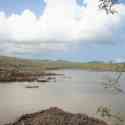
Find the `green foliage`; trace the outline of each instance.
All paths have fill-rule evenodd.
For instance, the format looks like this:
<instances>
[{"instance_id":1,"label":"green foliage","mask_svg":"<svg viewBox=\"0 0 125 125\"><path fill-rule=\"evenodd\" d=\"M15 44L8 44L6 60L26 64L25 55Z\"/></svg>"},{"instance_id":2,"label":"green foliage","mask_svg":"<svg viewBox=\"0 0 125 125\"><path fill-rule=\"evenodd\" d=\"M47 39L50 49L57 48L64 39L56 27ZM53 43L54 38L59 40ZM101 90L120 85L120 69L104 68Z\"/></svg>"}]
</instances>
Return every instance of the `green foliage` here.
<instances>
[{"instance_id":1,"label":"green foliage","mask_svg":"<svg viewBox=\"0 0 125 125\"><path fill-rule=\"evenodd\" d=\"M116 3L112 1L114 0L99 0L99 8L105 10L107 14L111 14L109 13L113 14L118 12L116 10L112 10L112 6Z\"/></svg>"}]
</instances>

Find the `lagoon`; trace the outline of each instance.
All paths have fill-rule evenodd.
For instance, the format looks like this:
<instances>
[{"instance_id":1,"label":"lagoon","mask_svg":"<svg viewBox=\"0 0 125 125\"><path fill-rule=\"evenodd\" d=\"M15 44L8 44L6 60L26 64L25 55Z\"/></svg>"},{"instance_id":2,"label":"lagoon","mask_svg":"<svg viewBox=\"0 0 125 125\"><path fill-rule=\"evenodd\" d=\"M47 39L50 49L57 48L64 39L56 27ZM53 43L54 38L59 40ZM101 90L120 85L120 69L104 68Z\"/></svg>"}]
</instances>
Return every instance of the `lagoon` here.
<instances>
[{"instance_id":1,"label":"lagoon","mask_svg":"<svg viewBox=\"0 0 125 125\"><path fill-rule=\"evenodd\" d=\"M64 74L64 76L56 76L56 81L50 81L46 83L37 83L39 84L39 88L35 89L29 89L25 87L26 85L31 83L26 82L22 82L6 83L0 84L0 124L2 124L15 121L17 119L23 114L35 112L44 109L51 107L56 106L70 112L76 113L85 113L91 116L95 116L97 117L96 111L98 107L102 105L111 106L114 112L120 112L125 115L125 96L123 93L119 94L117 94L108 90L103 87L102 83L110 77L114 77L113 73L111 72L102 72L79 70L54 70L56 71L51 71L60 74ZM120 83L121 87L125 90L125 74L123 73Z\"/></svg>"}]
</instances>

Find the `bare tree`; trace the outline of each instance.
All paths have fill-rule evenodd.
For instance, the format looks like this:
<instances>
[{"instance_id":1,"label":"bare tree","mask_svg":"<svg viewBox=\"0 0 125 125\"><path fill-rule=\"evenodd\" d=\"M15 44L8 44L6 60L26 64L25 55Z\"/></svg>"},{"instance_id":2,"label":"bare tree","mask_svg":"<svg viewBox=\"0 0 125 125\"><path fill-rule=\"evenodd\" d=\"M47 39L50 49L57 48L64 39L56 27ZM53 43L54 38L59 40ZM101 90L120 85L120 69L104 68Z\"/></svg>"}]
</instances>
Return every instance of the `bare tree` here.
<instances>
[{"instance_id":1,"label":"bare tree","mask_svg":"<svg viewBox=\"0 0 125 125\"><path fill-rule=\"evenodd\" d=\"M122 76L123 76L123 74L125 71L125 64L117 64L115 68L115 70L116 71L112 72L112 77L109 76L109 77L104 80L106 81L101 83L103 84L105 89L113 90L114 91L118 93L116 94L122 93L120 94L125 94L125 92L120 85L120 81ZM102 106L98 107L97 112L101 117L106 119L107 120L111 121L113 125L125 125L125 116L123 115L121 114L123 113L118 112L114 113L116 112L113 112L111 104L110 106Z\"/></svg>"},{"instance_id":2,"label":"bare tree","mask_svg":"<svg viewBox=\"0 0 125 125\"><path fill-rule=\"evenodd\" d=\"M125 64L117 64L114 70L116 71L112 72L112 78L111 76L104 78L104 82L103 80L102 85L103 85L105 89L113 90L115 92L125 94L125 90L122 89L120 84L121 76L122 78L124 71L125 73Z\"/></svg>"}]
</instances>

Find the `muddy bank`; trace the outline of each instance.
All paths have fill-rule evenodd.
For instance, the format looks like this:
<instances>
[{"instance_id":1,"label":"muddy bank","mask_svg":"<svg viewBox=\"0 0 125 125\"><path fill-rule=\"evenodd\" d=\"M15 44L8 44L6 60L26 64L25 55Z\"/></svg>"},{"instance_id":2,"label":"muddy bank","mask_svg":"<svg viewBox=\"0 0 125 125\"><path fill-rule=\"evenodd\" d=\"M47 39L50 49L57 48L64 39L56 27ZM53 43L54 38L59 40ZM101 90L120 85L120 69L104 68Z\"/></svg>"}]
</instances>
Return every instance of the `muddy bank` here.
<instances>
[{"instance_id":1,"label":"muddy bank","mask_svg":"<svg viewBox=\"0 0 125 125\"><path fill-rule=\"evenodd\" d=\"M8 82L18 82L16 81L21 82L30 82L34 81L43 82L47 82L52 79L55 79L55 76L60 75L62 74L48 73L44 71L43 73L43 71L39 72L23 71L13 69L9 70L11 69L0 68L0 82L5 82L3 83Z\"/></svg>"},{"instance_id":2,"label":"muddy bank","mask_svg":"<svg viewBox=\"0 0 125 125\"><path fill-rule=\"evenodd\" d=\"M7 125L108 125L105 122L95 118L90 117L84 114L74 114L67 112L64 111L58 108L54 107L55 108L51 108L46 110L42 110L41 112L37 112L32 114L27 114L22 116L14 123L4 124Z\"/></svg>"}]
</instances>

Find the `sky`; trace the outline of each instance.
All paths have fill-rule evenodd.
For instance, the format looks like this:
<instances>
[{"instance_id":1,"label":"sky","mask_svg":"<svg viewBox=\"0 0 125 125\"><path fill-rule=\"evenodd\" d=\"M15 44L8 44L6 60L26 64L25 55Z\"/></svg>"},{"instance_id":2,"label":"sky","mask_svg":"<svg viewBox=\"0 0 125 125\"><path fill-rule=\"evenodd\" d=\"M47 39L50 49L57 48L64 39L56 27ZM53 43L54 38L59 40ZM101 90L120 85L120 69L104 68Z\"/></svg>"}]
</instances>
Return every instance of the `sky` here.
<instances>
[{"instance_id":1,"label":"sky","mask_svg":"<svg viewBox=\"0 0 125 125\"><path fill-rule=\"evenodd\" d=\"M13 56L24 58L44 59L65 60L78 61L83 62L96 60L107 61L113 61L120 62L125 61L125 28L125 4L123 0L121 0L111 8L116 11L118 11L114 14L109 14L107 15L105 11L98 8L98 0L0 0L0 55Z\"/></svg>"}]
</instances>

